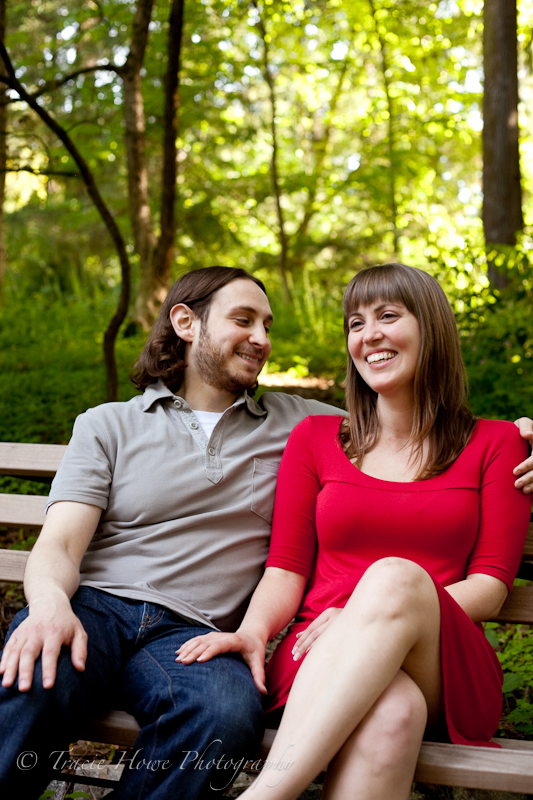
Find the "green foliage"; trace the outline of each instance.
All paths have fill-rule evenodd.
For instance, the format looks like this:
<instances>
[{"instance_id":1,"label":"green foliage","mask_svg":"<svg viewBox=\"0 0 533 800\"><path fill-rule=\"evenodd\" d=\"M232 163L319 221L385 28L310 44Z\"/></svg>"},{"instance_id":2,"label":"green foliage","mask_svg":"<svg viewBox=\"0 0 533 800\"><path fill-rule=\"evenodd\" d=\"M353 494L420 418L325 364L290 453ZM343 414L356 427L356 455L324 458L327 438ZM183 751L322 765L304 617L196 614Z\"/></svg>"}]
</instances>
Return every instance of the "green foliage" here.
<instances>
[{"instance_id":1,"label":"green foliage","mask_svg":"<svg viewBox=\"0 0 533 800\"><path fill-rule=\"evenodd\" d=\"M521 625L499 625L495 623L485 623L485 633L490 642L495 648L504 673L503 691L505 700L504 719L506 724L513 727L520 734L529 736L533 735L533 639L530 634L529 628Z\"/></svg>"},{"instance_id":2,"label":"green foliage","mask_svg":"<svg viewBox=\"0 0 533 800\"><path fill-rule=\"evenodd\" d=\"M480 202L481 4L465 0L454 3L419 0L347 0L252 4L227 0L204 0L186 6L180 80L178 231L174 271L220 261L269 272L274 283L279 282L278 261L281 243L270 170L275 125L281 204L288 243L288 268L297 288L304 284L306 270L331 283L362 264L390 260L395 239L404 261L422 264L435 249L445 252L476 227ZM30 92L40 91L47 108L69 131L97 177L99 187L121 226L135 260L126 196L127 168L123 134L124 101L121 73L105 67L123 65L130 45L135 4L126 0L66 5L56 0L9 7L7 44L18 75ZM21 103L10 104L9 158L12 168L28 167L55 173L37 178L24 173L8 176L7 215L9 266L6 282L11 293L29 286L58 296L68 292L103 293L118 280L118 268L110 241L76 176L74 164L51 132ZM159 195L168 0L155 3L143 77L150 193L154 202ZM265 65L266 52L276 105L275 116ZM521 26L528 35L528 8L523 6ZM101 69L78 71L96 63Z\"/></svg>"},{"instance_id":3,"label":"green foliage","mask_svg":"<svg viewBox=\"0 0 533 800\"><path fill-rule=\"evenodd\" d=\"M101 346L101 332L109 315L109 303L94 305L90 302L71 298L60 301L33 297L14 300L0 313L0 371L3 377L0 387L0 440L7 441L66 443L69 439L75 417L89 407L99 404L105 397L105 378ZM144 337L138 335L120 339L117 345L117 354L122 380L119 391L121 399L127 399L135 393L133 385L128 382L127 376L136 356L144 344ZM33 481L32 493L43 493Z\"/></svg>"}]
</instances>

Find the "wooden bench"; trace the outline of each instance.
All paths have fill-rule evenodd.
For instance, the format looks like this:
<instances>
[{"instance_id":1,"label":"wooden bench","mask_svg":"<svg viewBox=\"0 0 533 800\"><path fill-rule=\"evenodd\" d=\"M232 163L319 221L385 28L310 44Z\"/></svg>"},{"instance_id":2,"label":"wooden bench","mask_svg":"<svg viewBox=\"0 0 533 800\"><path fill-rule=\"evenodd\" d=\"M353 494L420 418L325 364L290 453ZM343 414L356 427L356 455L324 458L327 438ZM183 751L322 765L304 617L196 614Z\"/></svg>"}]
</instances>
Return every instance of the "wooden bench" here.
<instances>
[{"instance_id":1,"label":"wooden bench","mask_svg":"<svg viewBox=\"0 0 533 800\"><path fill-rule=\"evenodd\" d=\"M502 745L502 750L426 742L422 745L414 781L476 789L486 789L519 793L533 793L533 742L497 738L497 742ZM54 476L65 450L64 446L30 444L0 443L0 474L48 480ZM80 738L128 747L133 746L140 728L132 716L123 711L111 711L106 714L96 717L80 733ZM24 528L39 527L43 524L46 497L0 494L0 524ZM533 624L533 586L519 586L507 599L496 621ZM22 582L28 552L0 548L0 581ZM519 575L533 581L533 523L529 528ZM267 730L257 758L266 759L275 734L275 730ZM100 783L113 786L112 781Z\"/></svg>"}]
</instances>

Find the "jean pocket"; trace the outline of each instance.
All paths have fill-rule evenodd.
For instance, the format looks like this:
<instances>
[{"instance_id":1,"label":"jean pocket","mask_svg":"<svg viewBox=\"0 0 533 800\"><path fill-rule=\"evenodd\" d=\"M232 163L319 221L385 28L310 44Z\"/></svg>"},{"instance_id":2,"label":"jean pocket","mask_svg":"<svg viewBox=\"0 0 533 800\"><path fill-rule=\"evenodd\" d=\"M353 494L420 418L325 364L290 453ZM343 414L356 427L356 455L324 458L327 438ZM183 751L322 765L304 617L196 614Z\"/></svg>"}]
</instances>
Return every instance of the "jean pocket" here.
<instances>
[{"instance_id":1,"label":"jean pocket","mask_svg":"<svg viewBox=\"0 0 533 800\"><path fill-rule=\"evenodd\" d=\"M252 482L252 501L251 510L269 523L272 522L277 476L279 467L279 462L268 461L256 458L254 458L254 464Z\"/></svg>"}]
</instances>

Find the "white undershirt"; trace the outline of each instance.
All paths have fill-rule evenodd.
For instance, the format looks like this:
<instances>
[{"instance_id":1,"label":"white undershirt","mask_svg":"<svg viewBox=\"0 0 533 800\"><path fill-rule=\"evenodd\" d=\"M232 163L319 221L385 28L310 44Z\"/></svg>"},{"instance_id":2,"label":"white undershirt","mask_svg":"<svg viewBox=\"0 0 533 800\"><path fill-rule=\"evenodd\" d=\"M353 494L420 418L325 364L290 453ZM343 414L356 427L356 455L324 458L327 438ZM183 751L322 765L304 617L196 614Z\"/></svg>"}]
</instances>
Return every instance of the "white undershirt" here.
<instances>
[{"instance_id":1,"label":"white undershirt","mask_svg":"<svg viewBox=\"0 0 533 800\"><path fill-rule=\"evenodd\" d=\"M208 411L192 410L205 433L208 440L209 440L215 426L222 417L224 412L210 412Z\"/></svg>"}]
</instances>

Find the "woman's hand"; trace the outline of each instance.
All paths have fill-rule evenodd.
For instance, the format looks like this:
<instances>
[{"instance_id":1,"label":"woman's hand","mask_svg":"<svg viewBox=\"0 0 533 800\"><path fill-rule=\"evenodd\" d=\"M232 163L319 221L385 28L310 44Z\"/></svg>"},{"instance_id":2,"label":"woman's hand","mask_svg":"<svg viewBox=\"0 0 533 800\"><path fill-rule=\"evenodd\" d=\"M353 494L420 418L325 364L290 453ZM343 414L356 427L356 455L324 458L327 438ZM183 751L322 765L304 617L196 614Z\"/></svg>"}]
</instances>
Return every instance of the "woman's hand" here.
<instances>
[{"instance_id":1,"label":"woman's hand","mask_svg":"<svg viewBox=\"0 0 533 800\"><path fill-rule=\"evenodd\" d=\"M331 607L322 612L303 632L297 634L297 641L292 651L293 659L296 661L308 652L313 644L330 623L343 609Z\"/></svg>"},{"instance_id":2,"label":"woman's hand","mask_svg":"<svg viewBox=\"0 0 533 800\"><path fill-rule=\"evenodd\" d=\"M265 646L263 641L252 635L242 632L229 633L219 632L213 632L190 639L176 651L177 656L176 661L187 665L196 662L205 662L220 654L231 652L240 653L250 669L252 676L257 687L262 694L266 694L264 661L265 657Z\"/></svg>"},{"instance_id":3,"label":"woman's hand","mask_svg":"<svg viewBox=\"0 0 533 800\"><path fill-rule=\"evenodd\" d=\"M525 494L533 493L533 454L530 457L517 466L514 470L514 475L519 479L515 481L515 487L522 490ZM515 421L515 425L519 428L521 436L528 441L531 448L533 448L533 422L528 418L521 418Z\"/></svg>"}]
</instances>

